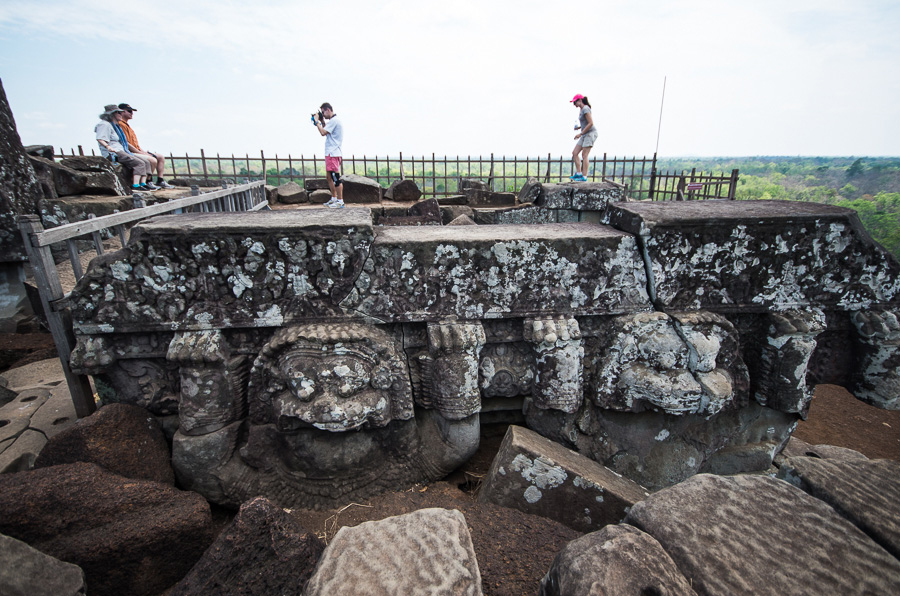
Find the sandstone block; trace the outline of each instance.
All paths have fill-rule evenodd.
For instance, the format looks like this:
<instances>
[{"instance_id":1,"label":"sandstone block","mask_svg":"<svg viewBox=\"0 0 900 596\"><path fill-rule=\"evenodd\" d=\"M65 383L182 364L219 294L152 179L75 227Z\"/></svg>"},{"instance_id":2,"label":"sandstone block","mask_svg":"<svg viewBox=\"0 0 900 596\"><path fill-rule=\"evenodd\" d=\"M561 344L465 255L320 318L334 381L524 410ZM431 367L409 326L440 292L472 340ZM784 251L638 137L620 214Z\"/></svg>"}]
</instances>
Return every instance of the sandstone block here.
<instances>
[{"instance_id":1,"label":"sandstone block","mask_svg":"<svg viewBox=\"0 0 900 596\"><path fill-rule=\"evenodd\" d=\"M308 583L305 596L328 596L336 594L379 596L445 594L478 596L482 594L480 573L465 518L459 511L433 508L341 529L325 550L313 576Z\"/></svg>"},{"instance_id":2,"label":"sandstone block","mask_svg":"<svg viewBox=\"0 0 900 596\"><path fill-rule=\"evenodd\" d=\"M86 591L84 573L77 565L64 562L43 553L19 540L0 534L0 594L7 596L71 596L84 595Z\"/></svg>"},{"instance_id":3,"label":"sandstone block","mask_svg":"<svg viewBox=\"0 0 900 596\"><path fill-rule=\"evenodd\" d=\"M438 200L441 205L467 205L467 197L462 194L458 195L451 195L439 197Z\"/></svg>"},{"instance_id":4,"label":"sandstone block","mask_svg":"<svg viewBox=\"0 0 900 596\"><path fill-rule=\"evenodd\" d=\"M829 504L838 512L896 557L900 558L900 483L900 462L892 460L822 459L815 457L790 457L781 463L778 475L813 496Z\"/></svg>"},{"instance_id":5,"label":"sandstone block","mask_svg":"<svg viewBox=\"0 0 900 596\"><path fill-rule=\"evenodd\" d=\"M326 189L317 189L310 192L308 196L310 203L317 204L323 204L327 202L332 198L330 190Z\"/></svg>"},{"instance_id":6,"label":"sandstone block","mask_svg":"<svg viewBox=\"0 0 900 596\"><path fill-rule=\"evenodd\" d=\"M225 529L192 569L170 592L168 596L197 596L202 594L258 596L301 594L325 547L320 540L306 530L284 510L261 496L242 505L239 512L229 527Z\"/></svg>"},{"instance_id":7,"label":"sandstone block","mask_svg":"<svg viewBox=\"0 0 900 596\"><path fill-rule=\"evenodd\" d=\"M573 184L542 184L539 198L534 202L541 206L552 209L570 209L572 204Z\"/></svg>"},{"instance_id":8,"label":"sandstone block","mask_svg":"<svg viewBox=\"0 0 900 596\"><path fill-rule=\"evenodd\" d=\"M102 407L90 416L82 419L66 430L51 438L35 463L35 467L45 467L78 462L94 463L113 473L130 478L149 480L174 485L174 474L170 462L169 448L164 435L155 418L144 409L134 405L114 403Z\"/></svg>"},{"instance_id":9,"label":"sandstone block","mask_svg":"<svg viewBox=\"0 0 900 596\"><path fill-rule=\"evenodd\" d=\"M285 204L294 204L305 203L309 201L309 197L307 191L297 183L293 182L289 182L278 186L277 193L278 201Z\"/></svg>"},{"instance_id":10,"label":"sandstone block","mask_svg":"<svg viewBox=\"0 0 900 596\"><path fill-rule=\"evenodd\" d=\"M443 225L447 225L451 221L462 215L467 215L471 220L475 211L471 208L464 205L448 205L444 206L438 198L438 202L441 206L440 207Z\"/></svg>"},{"instance_id":11,"label":"sandstone block","mask_svg":"<svg viewBox=\"0 0 900 596\"><path fill-rule=\"evenodd\" d=\"M457 192L462 193L469 189L473 189L485 191L490 191L491 189L488 183L479 179L460 177L458 180Z\"/></svg>"},{"instance_id":12,"label":"sandstone block","mask_svg":"<svg viewBox=\"0 0 900 596\"><path fill-rule=\"evenodd\" d=\"M641 486L621 476L586 457L570 450L524 427L510 426L479 493L479 501L493 503L549 518L581 531L591 531L622 521L629 507L650 495Z\"/></svg>"},{"instance_id":13,"label":"sandstone block","mask_svg":"<svg viewBox=\"0 0 900 596\"><path fill-rule=\"evenodd\" d=\"M698 594L757 595L763 585L767 593L784 595L853 594L892 594L900 591L900 562L826 504L783 481L764 476L740 476L726 477L701 474L655 494L632 507L625 521L653 536L673 559Z\"/></svg>"},{"instance_id":14,"label":"sandstone block","mask_svg":"<svg viewBox=\"0 0 900 596\"><path fill-rule=\"evenodd\" d=\"M329 190L329 187L327 178L306 178L304 181L304 186L307 191L311 193L317 190Z\"/></svg>"},{"instance_id":15,"label":"sandstone block","mask_svg":"<svg viewBox=\"0 0 900 596\"><path fill-rule=\"evenodd\" d=\"M536 177L530 177L519 191L517 198L519 203L533 203L539 199L541 195L541 184Z\"/></svg>"},{"instance_id":16,"label":"sandstone block","mask_svg":"<svg viewBox=\"0 0 900 596\"><path fill-rule=\"evenodd\" d=\"M418 201L422 194L416 183L412 180L407 179L394 181L384 193L385 198L393 201L404 202L413 202Z\"/></svg>"},{"instance_id":17,"label":"sandstone block","mask_svg":"<svg viewBox=\"0 0 900 596\"><path fill-rule=\"evenodd\" d=\"M383 189L379 183L372 179L363 176L352 174L346 174L341 177L343 185L343 200L347 203L381 203L383 194Z\"/></svg>"},{"instance_id":18,"label":"sandstone block","mask_svg":"<svg viewBox=\"0 0 900 596\"><path fill-rule=\"evenodd\" d=\"M496 192L488 190L483 190L475 188L469 188L463 191L467 199L467 205L474 207L499 207L515 205L515 194L504 192Z\"/></svg>"},{"instance_id":19,"label":"sandstone block","mask_svg":"<svg viewBox=\"0 0 900 596\"><path fill-rule=\"evenodd\" d=\"M557 556L540 586L539 596L599 596L603 595L640 596L651 594L665 594L671 596L697 596L689 583L660 544L649 535L627 524L608 525L599 531L587 534L570 542Z\"/></svg>"},{"instance_id":20,"label":"sandstone block","mask_svg":"<svg viewBox=\"0 0 900 596\"><path fill-rule=\"evenodd\" d=\"M92 594L103 595L132 594L138 596L155 596L181 578L199 558L212 540L212 523L208 503L198 494L180 491L162 483L129 479L107 472L95 464L76 463L0 476L0 532L23 541L49 555L78 565L83 569Z\"/></svg>"}]
</instances>

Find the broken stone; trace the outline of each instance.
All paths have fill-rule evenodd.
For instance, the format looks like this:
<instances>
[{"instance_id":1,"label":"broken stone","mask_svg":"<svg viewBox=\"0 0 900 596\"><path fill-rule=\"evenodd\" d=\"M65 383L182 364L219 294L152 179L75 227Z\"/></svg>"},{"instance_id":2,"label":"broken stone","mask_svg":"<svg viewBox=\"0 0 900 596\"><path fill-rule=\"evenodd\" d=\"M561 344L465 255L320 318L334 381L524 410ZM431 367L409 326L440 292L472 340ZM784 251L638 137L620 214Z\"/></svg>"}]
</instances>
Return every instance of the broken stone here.
<instances>
[{"instance_id":1,"label":"broken stone","mask_svg":"<svg viewBox=\"0 0 900 596\"><path fill-rule=\"evenodd\" d=\"M432 508L378 521L365 522L353 527L343 526L326 548L312 578L307 585L305 596L318 596L359 593L361 586L365 586L365 593L374 596L394 596L398 594L447 594L477 596L482 594L481 577L466 520L460 511Z\"/></svg>"},{"instance_id":2,"label":"broken stone","mask_svg":"<svg viewBox=\"0 0 900 596\"><path fill-rule=\"evenodd\" d=\"M585 457L522 427L511 425L496 456L479 492L479 503L493 503L555 520L579 531L592 531L621 521L630 507L650 495L644 488Z\"/></svg>"},{"instance_id":3,"label":"broken stone","mask_svg":"<svg viewBox=\"0 0 900 596\"><path fill-rule=\"evenodd\" d=\"M467 199L465 195L459 194L461 195L450 195L446 196L438 197L439 204L443 206L458 206L467 204Z\"/></svg>"},{"instance_id":4,"label":"broken stone","mask_svg":"<svg viewBox=\"0 0 900 596\"><path fill-rule=\"evenodd\" d=\"M475 188L467 188L464 192L467 199L467 204L472 207L493 207L510 206L515 205L515 193L497 192L487 190L483 190Z\"/></svg>"},{"instance_id":5,"label":"broken stone","mask_svg":"<svg viewBox=\"0 0 900 596\"><path fill-rule=\"evenodd\" d=\"M819 595L825 585L831 594L892 594L900 590L900 562L888 553L828 505L783 481L764 476L740 476L726 477L702 474L656 493L632 507L625 521L654 537L670 556L698 594L758 595L761 585L774 594ZM772 523L781 518L786 523Z\"/></svg>"},{"instance_id":6,"label":"broken stone","mask_svg":"<svg viewBox=\"0 0 900 596\"><path fill-rule=\"evenodd\" d=\"M451 226L464 225L478 225L468 216L464 214L460 215L451 221L446 224Z\"/></svg>"},{"instance_id":7,"label":"broken stone","mask_svg":"<svg viewBox=\"0 0 900 596\"><path fill-rule=\"evenodd\" d=\"M413 180L406 179L404 180L395 180L384 192L384 198L394 201L403 202L417 202L422 195L421 191Z\"/></svg>"},{"instance_id":8,"label":"broken stone","mask_svg":"<svg viewBox=\"0 0 900 596\"><path fill-rule=\"evenodd\" d=\"M474 210L470 207L463 205L453 205L443 206L441 203L439 198L438 201L439 205L442 205L440 208L442 221L444 225L450 224L448 223L461 215L465 215L471 219L474 214Z\"/></svg>"},{"instance_id":9,"label":"broken stone","mask_svg":"<svg viewBox=\"0 0 900 596\"><path fill-rule=\"evenodd\" d=\"M279 186L277 190L278 202L286 204L294 204L305 203L309 201L309 197L307 191L297 183L293 182L289 182Z\"/></svg>"},{"instance_id":10,"label":"broken stone","mask_svg":"<svg viewBox=\"0 0 900 596\"><path fill-rule=\"evenodd\" d=\"M529 177L526 182L520 190L517 197L519 203L533 203L539 199L541 195L541 185L537 178Z\"/></svg>"},{"instance_id":11,"label":"broken stone","mask_svg":"<svg viewBox=\"0 0 900 596\"><path fill-rule=\"evenodd\" d=\"M54 159L54 150L53 146L47 145L31 145L23 147L26 154L33 156L41 157L45 159L52 160Z\"/></svg>"},{"instance_id":12,"label":"broken stone","mask_svg":"<svg viewBox=\"0 0 900 596\"><path fill-rule=\"evenodd\" d=\"M812 445L792 435L779 455L780 458L795 457L816 457L827 460L831 459L844 460L868 460L869 458L863 454L855 450L843 447L828 445Z\"/></svg>"},{"instance_id":13,"label":"broken stone","mask_svg":"<svg viewBox=\"0 0 900 596\"><path fill-rule=\"evenodd\" d=\"M78 566L64 562L38 551L22 541L0 534L0 592L5 596L36 596L40 595L71 596L84 595L86 591L84 574Z\"/></svg>"},{"instance_id":14,"label":"broken stone","mask_svg":"<svg viewBox=\"0 0 900 596\"><path fill-rule=\"evenodd\" d=\"M547 574L541 581L539 596L618 595L635 595L663 594L673 596L697 596L689 582L681 573L672 559L653 537L627 524L610 525L571 541L557 556Z\"/></svg>"},{"instance_id":15,"label":"broken stone","mask_svg":"<svg viewBox=\"0 0 900 596\"><path fill-rule=\"evenodd\" d=\"M317 189L309 192L309 202L315 204L323 204L329 201L332 197L330 190L326 189Z\"/></svg>"},{"instance_id":16,"label":"broken stone","mask_svg":"<svg viewBox=\"0 0 900 596\"><path fill-rule=\"evenodd\" d=\"M817 457L788 457L780 464L778 477L790 482L812 496L827 503L894 556L900 558L900 504L896 498L900 491L900 462L886 459L874 460L821 459Z\"/></svg>"},{"instance_id":17,"label":"broken stone","mask_svg":"<svg viewBox=\"0 0 900 596\"><path fill-rule=\"evenodd\" d=\"M50 439L35 462L37 468L80 462L94 463L113 473L130 478L149 480L174 485L174 473L171 466L168 444L156 420L145 409L125 404L108 404Z\"/></svg>"},{"instance_id":18,"label":"broken stone","mask_svg":"<svg viewBox=\"0 0 900 596\"><path fill-rule=\"evenodd\" d=\"M237 515L185 577L169 592L169 596L195 596L199 594L266 596L274 594L301 594L325 547L320 540L306 530L291 515L264 498L258 497L242 505Z\"/></svg>"},{"instance_id":19,"label":"broken stone","mask_svg":"<svg viewBox=\"0 0 900 596\"><path fill-rule=\"evenodd\" d=\"M23 541L49 555L79 565L83 570L92 594L104 595L131 594L138 596L155 596L181 578L199 558L212 540L212 522L208 503L199 494L181 491L162 483L130 479L107 472L95 464L76 463L0 476L0 532Z\"/></svg>"},{"instance_id":20,"label":"broken stone","mask_svg":"<svg viewBox=\"0 0 900 596\"><path fill-rule=\"evenodd\" d=\"M457 192L464 194L466 190L472 189L484 191L491 191L490 185L486 182L479 179L460 177L457 184Z\"/></svg>"}]
</instances>

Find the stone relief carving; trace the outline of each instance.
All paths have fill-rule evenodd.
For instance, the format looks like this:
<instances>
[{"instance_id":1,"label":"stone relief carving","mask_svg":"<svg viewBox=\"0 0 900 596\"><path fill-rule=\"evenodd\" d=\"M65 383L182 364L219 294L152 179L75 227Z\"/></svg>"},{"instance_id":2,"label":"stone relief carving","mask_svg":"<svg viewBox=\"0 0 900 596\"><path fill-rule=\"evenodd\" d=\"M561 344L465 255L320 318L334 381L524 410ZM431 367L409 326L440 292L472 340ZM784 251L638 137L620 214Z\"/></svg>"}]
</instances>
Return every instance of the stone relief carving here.
<instances>
[{"instance_id":1,"label":"stone relief carving","mask_svg":"<svg viewBox=\"0 0 900 596\"><path fill-rule=\"evenodd\" d=\"M812 388L805 379L820 334L846 334L860 347L859 396L883 407L899 407L900 331L895 296L900 295L900 266L866 243L850 212L827 206L732 202L702 205L601 204L607 225L584 222L375 229L368 209L242 214L202 214L157 218L137 225L126 248L96 259L72 295L77 345L71 357L73 369L94 375L104 400L137 403L160 415L178 413L180 426L173 439L173 461L181 482L219 503L233 505L261 493L286 506L319 507L446 475L473 454L478 445L482 400L523 410L528 426L654 489L701 471L724 473L765 469L807 409ZM826 272L829 258L840 264L840 276Z\"/></svg>"}]
</instances>

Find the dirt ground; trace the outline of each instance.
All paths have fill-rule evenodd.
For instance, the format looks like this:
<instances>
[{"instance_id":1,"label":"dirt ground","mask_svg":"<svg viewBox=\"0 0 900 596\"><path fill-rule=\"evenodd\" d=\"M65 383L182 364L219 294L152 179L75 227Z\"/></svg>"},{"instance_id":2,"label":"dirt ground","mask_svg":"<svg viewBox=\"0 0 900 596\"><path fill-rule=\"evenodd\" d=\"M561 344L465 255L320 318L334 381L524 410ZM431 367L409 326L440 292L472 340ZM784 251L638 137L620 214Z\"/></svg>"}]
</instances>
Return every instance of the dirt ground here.
<instances>
[{"instance_id":1,"label":"dirt ground","mask_svg":"<svg viewBox=\"0 0 900 596\"><path fill-rule=\"evenodd\" d=\"M477 503L477 489L499 447L506 429L505 425L484 426L481 445L476 455L459 470L443 480L347 505L339 509L323 511L293 510L292 514L307 529L326 541L331 540L340 528L431 507L459 509L467 519L482 576L484 594L488 596L532 596L537 593L539 582L562 547L581 533L553 521L497 506ZM807 420L800 423L793 436L812 444L831 444L858 450L869 457L900 460L900 411L884 411L858 401L841 386L819 385L816 390ZM0 371L57 355L51 337L46 333L0 334ZM226 525L232 514L214 507L220 527Z\"/></svg>"}]
</instances>

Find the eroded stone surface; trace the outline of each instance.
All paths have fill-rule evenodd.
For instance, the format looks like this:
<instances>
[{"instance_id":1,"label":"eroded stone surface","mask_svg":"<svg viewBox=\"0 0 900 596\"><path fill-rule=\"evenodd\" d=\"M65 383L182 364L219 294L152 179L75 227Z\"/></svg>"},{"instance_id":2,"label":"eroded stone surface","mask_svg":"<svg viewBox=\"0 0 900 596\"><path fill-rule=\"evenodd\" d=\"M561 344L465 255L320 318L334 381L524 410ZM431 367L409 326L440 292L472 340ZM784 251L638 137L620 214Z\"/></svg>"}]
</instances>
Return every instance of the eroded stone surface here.
<instances>
[{"instance_id":1,"label":"eroded stone surface","mask_svg":"<svg viewBox=\"0 0 900 596\"><path fill-rule=\"evenodd\" d=\"M567 449L525 428L511 425L479 492L479 501L493 503L555 520L580 531L591 531L612 523L618 523L633 504L650 495L642 487L587 458Z\"/></svg>"},{"instance_id":2,"label":"eroded stone surface","mask_svg":"<svg viewBox=\"0 0 900 596\"><path fill-rule=\"evenodd\" d=\"M691 579L694 590L701 595L723 594L742 595L758 594L761 586L772 594L811 595L827 592L845 594L891 594L900 590L900 563L827 504L782 481L765 476L726 476L696 475L678 485L658 492L632 507L625 521L654 537L676 563L684 576ZM781 518L785 523L772 523Z\"/></svg>"},{"instance_id":3,"label":"eroded stone surface","mask_svg":"<svg viewBox=\"0 0 900 596\"><path fill-rule=\"evenodd\" d=\"M815 457L801 457L788 457L780 463L778 476L792 483L811 495L824 501L859 528L894 556L900 558L900 505L897 498L900 493L900 463L892 460L858 460L836 459L826 460Z\"/></svg>"},{"instance_id":4,"label":"eroded stone surface","mask_svg":"<svg viewBox=\"0 0 900 596\"><path fill-rule=\"evenodd\" d=\"M422 509L409 514L372 522L366 522L354 527L342 527L327 547L305 592L306 596L364 593L374 596L452 594L478 596L482 594L480 573L465 518L458 510Z\"/></svg>"},{"instance_id":5,"label":"eroded stone surface","mask_svg":"<svg viewBox=\"0 0 900 596\"><path fill-rule=\"evenodd\" d=\"M661 545L649 535L627 524L609 526L571 541L557 556L547 574L541 582L539 596L604 596L608 594L627 596L641 596L649 594L664 594L674 596L696 596L694 590Z\"/></svg>"},{"instance_id":6,"label":"eroded stone surface","mask_svg":"<svg viewBox=\"0 0 900 596\"><path fill-rule=\"evenodd\" d=\"M301 526L287 513L264 498L258 497L244 504L230 526L224 530L185 577L171 591L169 596L195 596L201 594L260 596L301 594L325 547L320 540Z\"/></svg>"}]
</instances>

